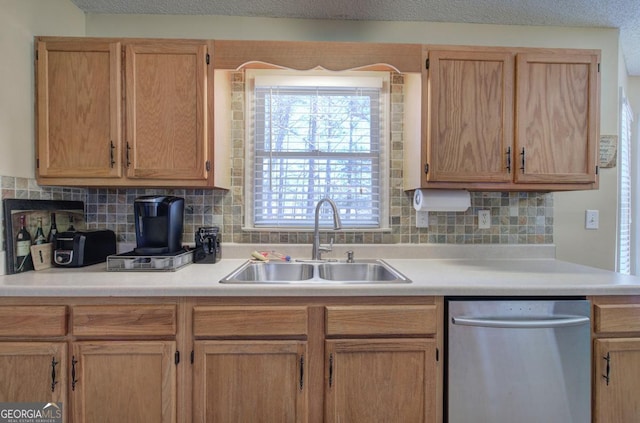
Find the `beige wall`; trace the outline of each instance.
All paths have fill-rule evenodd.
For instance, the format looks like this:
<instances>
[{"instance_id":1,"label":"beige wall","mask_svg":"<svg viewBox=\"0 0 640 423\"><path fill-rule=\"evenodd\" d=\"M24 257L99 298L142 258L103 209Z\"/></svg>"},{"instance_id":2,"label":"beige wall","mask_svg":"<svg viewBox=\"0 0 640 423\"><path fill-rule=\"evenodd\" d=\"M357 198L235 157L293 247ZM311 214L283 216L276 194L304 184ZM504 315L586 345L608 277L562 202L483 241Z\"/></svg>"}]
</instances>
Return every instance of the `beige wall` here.
<instances>
[{"instance_id":1,"label":"beige wall","mask_svg":"<svg viewBox=\"0 0 640 423\"><path fill-rule=\"evenodd\" d=\"M438 23L398 22L348 22L206 16L149 16L87 15L87 35L98 36L217 38L222 39L325 40L480 45L585 48L602 49L601 134L618 134L618 31L614 29L560 28ZM617 175L615 168L602 171L600 182L601 189L597 191L562 193L554 194L555 223L554 234L558 258L608 269L615 268ZM590 231L584 230L584 214L586 209L600 210L600 230Z\"/></svg>"},{"instance_id":2,"label":"beige wall","mask_svg":"<svg viewBox=\"0 0 640 423\"><path fill-rule=\"evenodd\" d=\"M618 134L618 32L614 29L601 29L513 26L404 22L353 22L207 16L170 16L84 15L67 0L0 0L0 44L4 59L0 64L0 90L3 94L0 100L0 175L33 177L33 90L32 35L53 35L241 39L362 41L511 46L588 48L602 49L601 134ZM600 191L555 194L555 239L559 258L613 270L615 261L616 168L602 171ZM587 232L584 227L584 212L587 208L600 210L600 230Z\"/></svg>"},{"instance_id":3,"label":"beige wall","mask_svg":"<svg viewBox=\"0 0 640 423\"><path fill-rule=\"evenodd\" d=\"M33 178L35 174L34 155L34 68L33 39L34 35L56 35L83 36L85 29L85 15L68 0L0 0L0 70L0 175L16 176Z\"/></svg>"}]
</instances>

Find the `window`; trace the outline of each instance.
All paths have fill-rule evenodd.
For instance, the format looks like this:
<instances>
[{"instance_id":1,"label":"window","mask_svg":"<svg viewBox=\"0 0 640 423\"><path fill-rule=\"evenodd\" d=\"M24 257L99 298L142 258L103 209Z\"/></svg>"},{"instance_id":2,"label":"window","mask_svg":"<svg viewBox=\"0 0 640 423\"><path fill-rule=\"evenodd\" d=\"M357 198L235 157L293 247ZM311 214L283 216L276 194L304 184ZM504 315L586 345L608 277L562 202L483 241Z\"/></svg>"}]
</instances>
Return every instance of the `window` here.
<instances>
[{"instance_id":1,"label":"window","mask_svg":"<svg viewBox=\"0 0 640 423\"><path fill-rule=\"evenodd\" d=\"M333 199L338 207L344 228L357 229L375 229L388 227L386 197L388 166L386 156L388 117L387 113L389 78L388 73L352 72L348 75L325 72L299 72L247 71L247 104L249 108L250 144L246 178L249 201L247 207L248 226L255 228L308 228L313 226L316 203L326 197ZM321 220L330 219L328 212Z\"/></svg>"},{"instance_id":2,"label":"window","mask_svg":"<svg viewBox=\"0 0 640 423\"><path fill-rule=\"evenodd\" d=\"M631 274L631 232L632 228L631 215L631 142L633 114L624 92L621 92L621 121L619 149L619 182L620 186L619 199L619 219L618 248L618 272L625 274Z\"/></svg>"}]
</instances>

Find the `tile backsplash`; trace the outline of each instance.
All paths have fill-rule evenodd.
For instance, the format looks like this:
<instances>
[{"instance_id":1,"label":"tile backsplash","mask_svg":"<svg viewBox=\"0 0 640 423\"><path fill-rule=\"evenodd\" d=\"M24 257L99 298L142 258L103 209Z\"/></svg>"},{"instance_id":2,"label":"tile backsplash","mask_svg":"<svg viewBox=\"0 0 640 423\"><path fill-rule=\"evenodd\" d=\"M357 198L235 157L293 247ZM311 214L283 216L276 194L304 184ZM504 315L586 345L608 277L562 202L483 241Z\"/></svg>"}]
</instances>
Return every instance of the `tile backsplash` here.
<instances>
[{"instance_id":1,"label":"tile backsplash","mask_svg":"<svg viewBox=\"0 0 640 423\"><path fill-rule=\"evenodd\" d=\"M399 211L390 217L391 224L389 231L348 231L322 232L335 238L335 243L354 244L371 243L382 244L408 243L461 244L553 244L553 195L546 193L517 193L477 192L471 193L471 207L465 212L430 212L428 228L415 228L415 212L412 205L412 195L403 192L402 204L395 206ZM192 242L197 227L212 225L219 226L223 232L223 242L252 243L311 243L312 232L242 231L242 207L233 191L164 189L96 189L45 187L39 187L30 179L25 187L17 187L16 181L23 178L2 177L2 198L19 198L85 201L86 221L89 228L103 228L115 230L120 242L135 242L133 215L133 201L137 196L156 194L181 196L185 198L184 241ZM477 229L477 210L491 210L491 229Z\"/></svg>"},{"instance_id":2,"label":"tile backsplash","mask_svg":"<svg viewBox=\"0 0 640 423\"><path fill-rule=\"evenodd\" d=\"M471 207L465 212L430 212L428 228L417 228L412 192L403 191L403 75L393 74L391 80L391 129L389 199L389 229L382 231L323 231L323 238L329 236L338 244L392 244L403 243L424 244L553 244L553 193L471 192ZM214 225L221 228L223 242L246 243L298 243L311 244L313 231L247 231L242 229L244 212L244 73L236 72L231 75L233 119L232 126L232 185L230 190L172 189L110 189L41 187L32 179L1 176L2 198L48 199L57 200L79 200L85 202L87 227L114 230L120 242L135 242L133 203L136 197L143 195L175 195L185 198L183 241L192 243L197 227ZM491 215L491 229L477 229L477 210L489 210Z\"/></svg>"}]
</instances>

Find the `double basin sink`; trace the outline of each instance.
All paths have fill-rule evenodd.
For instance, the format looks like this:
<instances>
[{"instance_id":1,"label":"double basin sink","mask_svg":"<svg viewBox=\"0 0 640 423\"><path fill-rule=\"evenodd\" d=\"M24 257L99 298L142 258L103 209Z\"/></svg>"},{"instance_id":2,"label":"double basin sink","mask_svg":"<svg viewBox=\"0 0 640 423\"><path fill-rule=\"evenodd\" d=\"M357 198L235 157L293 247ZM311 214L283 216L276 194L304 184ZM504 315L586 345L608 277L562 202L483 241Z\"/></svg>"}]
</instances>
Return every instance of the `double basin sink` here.
<instances>
[{"instance_id":1,"label":"double basin sink","mask_svg":"<svg viewBox=\"0 0 640 423\"><path fill-rule=\"evenodd\" d=\"M342 262L256 262L250 261L245 263L220 281L221 283L238 284L288 284L325 283L348 284L371 284L410 283L411 281L384 261L376 259L370 260L358 260L352 263Z\"/></svg>"}]
</instances>

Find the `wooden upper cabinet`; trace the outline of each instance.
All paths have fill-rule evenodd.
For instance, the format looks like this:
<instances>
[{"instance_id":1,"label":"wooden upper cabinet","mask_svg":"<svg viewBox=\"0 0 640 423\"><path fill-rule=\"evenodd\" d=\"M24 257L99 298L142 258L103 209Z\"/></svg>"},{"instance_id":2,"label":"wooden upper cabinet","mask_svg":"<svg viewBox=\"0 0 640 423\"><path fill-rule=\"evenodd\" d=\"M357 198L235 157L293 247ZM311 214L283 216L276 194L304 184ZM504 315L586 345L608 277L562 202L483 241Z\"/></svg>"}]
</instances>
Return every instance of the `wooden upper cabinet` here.
<instances>
[{"instance_id":1,"label":"wooden upper cabinet","mask_svg":"<svg viewBox=\"0 0 640 423\"><path fill-rule=\"evenodd\" d=\"M552 183L594 183L596 179L596 157L598 142L598 116L599 112L598 81L598 56L594 54L519 54L517 58L517 102L516 125L517 129L515 143L518 156L518 170L515 174L517 182Z\"/></svg>"},{"instance_id":2,"label":"wooden upper cabinet","mask_svg":"<svg viewBox=\"0 0 640 423\"><path fill-rule=\"evenodd\" d=\"M453 188L477 190L572 190L597 188L597 153L599 142L599 52L595 50L441 47L430 49L426 47L422 54L427 63L422 72L422 175L420 185L426 188ZM410 185L418 184L417 178L412 178ZM405 185L405 189L417 188Z\"/></svg>"},{"instance_id":3,"label":"wooden upper cabinet","mask_svg":"<svg viewBox=\"0 0 640 423\"><path fill-rule=\"evenodd\" d=\"M77 39L66 41L37 41L37 141L38 177L120 178L122 174L122 167L119 159L121 152L121 112L120 43Z\"/></svg>"},{"instance_id":4,"label":"wooden upper cabinet","mask_svg":"<svg viewBox=\"0 0 640 423\"><path fill-rule=\"evenodd\" d=\"M200 42L186 42L174 43L165 40L138 42L125 45L126 91L126 107L127 177L132 178L207 180L206 162L208 158L206 107L207 103L207 45Z\"/></svg>"},{"instance_id":5,"label":"wooden upper cabinet","mask_svg":"<svg viewBox=\"0 0 640 423\"><path fill-rule=\"evenodd\" d=\"M37 37L36 86L37 120L36 126L38 181L41 185L84 186L122 186L199 187L228 186L227 176L217 170L218 181L214 181L212 166L213 156L213 72L208 52L213 43L201 40L168 40ZM220 154L220 161L228 160L228 155Z\"/></svg>"},{"instance_id":6,"label":"wooden upper cabinet","mask_svg":"<svg viewBox=\"0 0 640 423\"><path fill-rule=\"evenodd\" d=\"M427 182L508 182L511 178L508 167L509 155L513 137L513 106L514 54L506 52L432 50L428 53L429 65L424 71L428 98L426 109L427 137L426 162L429 168L425 175Z\"/></svg>"}]
</instances>

